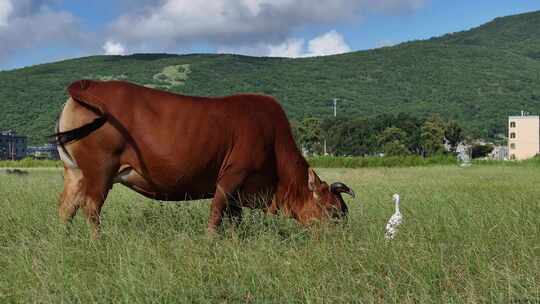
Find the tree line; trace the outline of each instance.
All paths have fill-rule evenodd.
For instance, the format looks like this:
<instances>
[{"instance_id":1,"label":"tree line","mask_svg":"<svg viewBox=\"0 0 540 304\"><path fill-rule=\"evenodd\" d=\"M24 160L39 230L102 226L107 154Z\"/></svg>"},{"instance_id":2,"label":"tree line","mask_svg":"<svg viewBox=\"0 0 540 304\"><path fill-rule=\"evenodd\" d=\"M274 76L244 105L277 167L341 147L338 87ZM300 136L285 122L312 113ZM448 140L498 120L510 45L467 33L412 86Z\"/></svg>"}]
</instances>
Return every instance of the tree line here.
<instances>
[{"instance_id":1,"label":"tree line","mask_svg":"<svg viewBox=\"0 0 540 304\"><path fill-rule=\"evenodd\" d=\"M292 121L292 126L297 144L309 155L322 155L325 151L329 154L339 156L370 156L381 155L390 156L419 155L425 157L449 153L455 153L459 143L469 140L460 124L453 120L446 121L436 114L423 118L415 117L405 113L394 114L383 114L371 117L364 117L348 119L336 117L322 119L310 117L297 121ZM494 150L492 145L472 145L472 156L482 157Z\"/></svg>"}]
</instances>

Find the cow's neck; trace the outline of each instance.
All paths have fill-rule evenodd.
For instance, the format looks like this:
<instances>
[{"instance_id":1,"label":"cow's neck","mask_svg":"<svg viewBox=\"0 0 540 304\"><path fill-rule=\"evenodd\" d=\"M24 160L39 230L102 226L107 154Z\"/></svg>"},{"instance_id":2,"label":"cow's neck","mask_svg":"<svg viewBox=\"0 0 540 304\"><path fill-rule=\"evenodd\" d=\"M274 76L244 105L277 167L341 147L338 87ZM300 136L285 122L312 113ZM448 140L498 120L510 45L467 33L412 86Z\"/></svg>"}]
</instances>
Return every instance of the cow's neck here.
<instances>
[{"instance_id":1,"label":"cow's neck","mask_svg":"<svg viewBox=\"0 0 540 304\"><path fill-rule=\"evenodd\" d=\"M298 218L311 196L311 193L308 188L308 165L304 158L300 155L301 159L297 159L291 163L291 165L286 172L288 174L283 174L280 177L277 192L278 206L288 215Z\"/></svg>"}]
</instances>

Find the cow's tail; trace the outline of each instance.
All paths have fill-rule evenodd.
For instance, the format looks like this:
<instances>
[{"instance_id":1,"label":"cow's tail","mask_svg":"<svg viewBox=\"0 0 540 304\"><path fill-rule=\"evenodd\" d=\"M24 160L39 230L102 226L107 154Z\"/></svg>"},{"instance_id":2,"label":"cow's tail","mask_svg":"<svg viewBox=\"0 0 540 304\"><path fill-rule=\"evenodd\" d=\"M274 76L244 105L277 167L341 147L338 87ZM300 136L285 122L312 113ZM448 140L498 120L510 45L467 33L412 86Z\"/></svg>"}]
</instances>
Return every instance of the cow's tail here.
<instances>
[{"instance_id":1,"label":"cow's tail","mask_svg":"<svg viewBox=\"0 0 540 304\"><path fill-rule=\"evenodd\" d=\"M99 109L80 101L70 97L71 101L78 102L88 108L93 112L99 116L92 121L77 128L65 131L60 131L60 122L64 113L64 109L60 114L55 127L55 133L49 136L50 142L57 145L60 157L64 162L75 164L75 161L67 150L65 146L70 143L75 142L84 138L104 125L107 121L107 116Z\"/></svg>"},{"instance_id":2,"label":"cow's tail","mask_svg":"<svg viewBox=\"0 0 540 304\"><path fill-rule=\"evenodd\" d=\"M98 116L91 122L74 129L69 130L60 132L60 122L65 111L63 109L61 112L56 125L55 134L51 135L52 142L57 144L59 146L64 150L64 145L80 140L84 138L104 125L107 120L107 116L103 110L103 108L98 105L95 105L71 96L69 97L68 102L72 101L78 103L82 106L86 108ZM74 83L70 87L74 86Z\"/></svg>"},{"instance_id":3,"label":"cow's tail","mask_svg":"<svg viewBox=\"0 0 540 304\"><path fill-rule=\"evenodd\" d=\"M93 120L93 121L82 126L71 130L60 132L58 123L57 126L56 133L51 136L58 145L63 147L65 145L79 140L84 138L102 126L107 122L107 117L104 115L102 115Z\"/></svg>"}]
</instances>

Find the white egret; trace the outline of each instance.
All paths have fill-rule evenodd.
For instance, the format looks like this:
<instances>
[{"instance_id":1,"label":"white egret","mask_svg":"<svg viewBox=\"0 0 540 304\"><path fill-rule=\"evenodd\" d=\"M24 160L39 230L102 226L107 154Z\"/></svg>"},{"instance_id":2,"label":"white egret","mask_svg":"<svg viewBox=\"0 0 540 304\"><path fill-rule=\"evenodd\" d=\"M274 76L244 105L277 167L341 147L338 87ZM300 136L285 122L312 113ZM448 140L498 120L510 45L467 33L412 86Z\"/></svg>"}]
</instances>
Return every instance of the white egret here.
<instances>
[{"instance_id":1,"label":"white egret","mask_svg":"<svg viewBox=\"0 0 540 304\"><path fill-rule=\"evenodd\" d=\"M395 212L390 218L386 226L386 230L385 237L388 241L394 238L397 233L399 225L401 225L403 218L399 208L400 198L399 194L393 194L393 199L395 203Z\"/></svg>"}]
</instances>

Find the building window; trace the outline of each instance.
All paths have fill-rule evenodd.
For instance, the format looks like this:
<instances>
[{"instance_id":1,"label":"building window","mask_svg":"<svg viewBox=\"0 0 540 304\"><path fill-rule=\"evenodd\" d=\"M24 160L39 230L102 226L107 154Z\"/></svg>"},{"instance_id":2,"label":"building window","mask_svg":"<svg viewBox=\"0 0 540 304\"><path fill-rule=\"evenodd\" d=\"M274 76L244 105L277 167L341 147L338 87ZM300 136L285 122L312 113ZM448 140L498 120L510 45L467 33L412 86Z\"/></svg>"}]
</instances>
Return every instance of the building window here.
<instances>
[{"instance_id":1,"label":"building window","mask_svg":"<svg viewBox=\"0 0 540 304\"><path fill-rule=\"evenodd\" d=\"M510 138L512 139L516 138L516 134L517 133L513 132L511 133L510 134Z\"/></svg>"},{"instance_id":2,"label":"building window","mask_svg":"<svg viewBox=\"0 0 540 304\"><path fill-rule=\"evenodd\" d=\"M515 128L516 127L516 123L514 122L510 122L510 126L511 128Z\"/></svg>"},{"instance_id":3,"label":"building window","mask_svg":"<svg viewBox=\"0 0 540 304\"><path fill-rule=\"evenodd\" d=\"M516 149L516 147L515 143L511 143L510 145L510 149Z\"/></svg>"}]
</instances>

